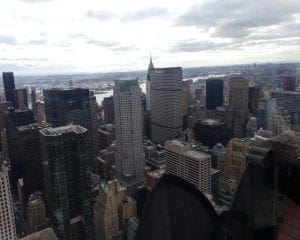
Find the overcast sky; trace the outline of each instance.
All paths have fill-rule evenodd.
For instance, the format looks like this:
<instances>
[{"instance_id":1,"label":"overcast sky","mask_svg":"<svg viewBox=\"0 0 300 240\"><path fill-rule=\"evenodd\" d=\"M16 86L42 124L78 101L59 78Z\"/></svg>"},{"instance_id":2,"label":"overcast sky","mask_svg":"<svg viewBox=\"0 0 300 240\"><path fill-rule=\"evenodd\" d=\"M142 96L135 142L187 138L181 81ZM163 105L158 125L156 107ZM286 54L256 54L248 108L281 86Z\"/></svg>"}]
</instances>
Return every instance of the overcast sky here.
<instances>
[{"instance_id":1,"label":"overcast sky","mask_svg":"<svg viewBox=\"0 0 300 240\"><path fill-rule=\"evenodd\" d=\"M24 74L79 72L94 72L140 70L147 68L150 51L152 54L155 66L180 66L187 67L261 62L300 61L300 4L299 0L178 0L153 0L149 1L135 0L1 0L0 15L0 71L14 71L18 74Z\"/></svg>"}]
</instances>

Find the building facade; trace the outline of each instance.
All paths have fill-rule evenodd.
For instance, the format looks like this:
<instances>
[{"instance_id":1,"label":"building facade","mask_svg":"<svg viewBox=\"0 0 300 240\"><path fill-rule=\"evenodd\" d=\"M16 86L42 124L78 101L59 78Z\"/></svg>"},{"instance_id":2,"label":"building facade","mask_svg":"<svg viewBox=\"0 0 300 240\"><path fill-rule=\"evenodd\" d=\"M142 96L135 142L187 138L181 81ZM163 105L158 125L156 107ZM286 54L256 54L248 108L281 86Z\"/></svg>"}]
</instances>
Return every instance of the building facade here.
<instances>
[{"instance_id":1,"label":"building facade","mask_svg":"<svg viewBox=\"0 0 300 240\"><path fill-rule=\"evenodd\" d=\"M116 173L117 177L130 191L135 189L138 185L143 183L145 177L144 172L145 164L143 146L142 147L143 137L143 131L142 127L143 123L142 115L141 94L142 93L137 80L120 80L115 82L114 93L113 91L114 100L115 122L116 148Z\"/></svg>"},{"instance_id":2,"label":"building facade","mask_svg":"<svg viewBox=\"0 0 300 240\"><path fill-rule=\"evenodd\" d=\"M114 100L112 96L111 97L107 97L103 99L102 104L104 112L104 120L106 124L110 124L114 123Z\"/></svg>"},{"instance_id":3,"label":"building facade","mask_svg":"<svg viewBox=\"0 0 300 240\"><path fill-rule=\"evenodd\" d=\"M14 90L16 91L16 96L18 103L18 107L21 108L28 108L28 100L27 89L25 88L23 89L18 89Z\"/></svg>"},{"instance_id":4,"label":"building facade","mask_svg":"<svg viewBox=\"0 0 300 240\"><path fill-rule=\"evenodd\" d=\"M0 212L0 239L3 240L17 240L15 221L13 209L12 197L10 187L9 179L8 168L3 161L5 157L1 156L0 157L0 207L1 205Z\"/></svg>"},{"instance_id":5,"label":"building facade","mask_svg":"<svg viewBox=\"0 0 300 240\"><path fill-rule=\"evenodd\" d=\"M181 141L174 140L166 142L165 146L166 166L166 173L175 175L184 179L188 181L198 189L203 192L207 193L211 193L211 155L192 149L191 143L179 142Z\"/></svg>"},{"instance_id":6,"label":"building facade","mask_svg":"<svg viewBox=\"0 0 300 240\"><path fill-rule=\"evenodd\" d=\"M223 93L224 89L224 84L223 79L210 79L206 80L206 109L209 110L214 110L217 108L215 107L221 106L223 105L224 97Z\"/></svg>"},{"instance_id":7,"label":"building facade","mask_svg":"<svg viewBox=\"0 0 300 240\"><path fill-rule=\"evenodd\" d=\"M88 146L87 129L77 125L70 125L54 128L44 128L40 130L42 146L44 172L46 195L46 206L56 233L59 239L78 240L94 240L92 200L92 192L90 180L91 178L88 166Z\"/></svg>"},{"instance_id":8,"label":"building facade","mask_svg":"<svg viewBox=\"0 0 300 240\"><path fill-rule=\"evenodd\" d=\"M162 144L164 144L167 139L171 139L179 136L182 134L183 124L183 113L182 86L182 67L175 67L173 68L154 68L150 73L150 78L151 84L150 88L151 102L151 136L153 141Z\"/></svg>"},{"instance_id":9,"label":"building facade","mask_svg":"<svg viewBox=\"0 0 300 240\"><path fill-rule=\"evenodd\" d=\"M234 133L235 138L236 137L244 137L246 134L246 126L248 119L249 112L248 107L248 93L249 81L239 75L234 75L230 77L229 82L229 107L232 112L232 116L231 123Z\"/></svg>"},{"instance_id":10,"label":"building facade","mask_svg":"<svg viewBox=\"0 0 300 240\"><path fill-rule=\"evenodd\" d=\"M15 88L14 76L13 72L3 72L2 74L4 90L5 94L6 101L7 101L11 102L14 108L18 108L18 103L16 95Z\"/></svg>"}]
</instances>

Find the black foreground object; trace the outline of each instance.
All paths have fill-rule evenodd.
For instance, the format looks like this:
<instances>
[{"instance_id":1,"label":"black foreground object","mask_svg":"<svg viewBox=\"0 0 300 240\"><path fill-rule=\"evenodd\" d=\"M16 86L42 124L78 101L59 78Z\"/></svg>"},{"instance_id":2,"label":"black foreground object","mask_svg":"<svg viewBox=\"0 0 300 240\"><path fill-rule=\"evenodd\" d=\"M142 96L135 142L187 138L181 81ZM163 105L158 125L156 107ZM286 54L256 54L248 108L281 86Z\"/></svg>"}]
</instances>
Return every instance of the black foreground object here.
<instances>
[{"instance_id":1,"label":"black foreground object","mask_svg":"<svg viewBox=\"0 0 300 240\"><path fill-rule=\"evenodd\" d=\"M246 216L242 214L233 212L225 212L219 216L217 214L210 203L204 195L192 185L188 182L178 177L171 175L164 175L158 182L149 197L143 212L137 233L136 240L181 240L220 239L251 239L252 234L248 229L252 229L251 224Z\"/></svg>"},{"instance_id":2,"label":"black foreground object","mask_svg":"<svg viewBox=\"0 0 300 240\"><path fill-rule=\"evenodd\" d=\"M276 240L279 226L284 220L283 204L286 197L294 201L295 203L300 204L300 190L299 186L300 178L300 133L287 132L272 138L259 146L252 146L249 150L247 166L237 188L233 202L230 210L219 215L215 211L210 203L203 194L192 185L186 181L178 177L171 175L166 175L162 176L151 193L144 208L135 240L209 240Z\"/></svg>"}]
</instances>

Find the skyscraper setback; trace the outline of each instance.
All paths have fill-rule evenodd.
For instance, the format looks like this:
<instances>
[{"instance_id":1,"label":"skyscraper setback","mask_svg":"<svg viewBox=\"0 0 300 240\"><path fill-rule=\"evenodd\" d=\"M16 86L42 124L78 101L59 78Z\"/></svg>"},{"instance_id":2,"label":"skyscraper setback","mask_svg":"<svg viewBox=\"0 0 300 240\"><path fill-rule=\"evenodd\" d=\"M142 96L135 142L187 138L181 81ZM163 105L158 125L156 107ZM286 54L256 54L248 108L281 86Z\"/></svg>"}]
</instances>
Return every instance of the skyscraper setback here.
<instances>
[{"instance_id":1,"label":"skyscraper setback","mask_svg":"<svg viewBox=\"0 0 300 240\"><path fill-rule=\"evenodd\" d=\"M173 67L171 68L155 68L150 71L150 78L151 114L151 134L153 141L162 144L164 144L167 139L171 139L181 135L183 126L183 116L182 83L182 67Z\"/></svg>"},{"instance_id":2,"label":"skyscraper setback","mask_svg":"<svg viewBox=\"0 0 300 240\"><path fill-rule=\"evenodd\" d=\"M70 124L76 124L82 126L88 130L88 134L89 144L91 148L89 152L90 164L92 166L94 150L93 147L94 146L93 142L91 114L91 103L90 94L88 89L77 88L75 89L46 89L43 91L44 97L45 107L46 121L50 123L54 127L64 126Z\"/></svg>"},{"instance_id":3,"label":"skyscraper setback","mask_svg":"<svg viewBox=\"0 0 300 240\"><path fill-rule=\"evenodd\" d=\"M14 76L13 72L3 72L2 75L3 80L3 84L4 88L6 101L10 101L12 104L14 108L18 108L18 103L16 95L15 88Z\"/></svg>"},{"instance_id":4,"label":"skyscraper setback","mask_svg":"<svg viewBox=\"0 0 300 240\"><path fill-rule=\"evenodd\" d=\"M144 181L144 153L142 145L143 138L142 121L142 117L141 88L139 87L138 80L120 80L115 82L114 93L113 91L114 102L116 142L116 168L117 176L121 182L127 186L129 192L134 192L136 187Z\"/></svg>"},{"instance_id":5,"label":"skyscraper setback","mask_svg":"<svg viewBox=\"0 0 300 240\"><path fill-rule=\"evenodd\" d=\"M94 232L93 228L92 195L90 180L90 173L87 166L88 160L88 149L87 129L77 125L71 125L54 128L45 128L40 130L42 146L46 194L46 206L59 239L78 240L93 240Z\"/></svg>"}]
</instances>

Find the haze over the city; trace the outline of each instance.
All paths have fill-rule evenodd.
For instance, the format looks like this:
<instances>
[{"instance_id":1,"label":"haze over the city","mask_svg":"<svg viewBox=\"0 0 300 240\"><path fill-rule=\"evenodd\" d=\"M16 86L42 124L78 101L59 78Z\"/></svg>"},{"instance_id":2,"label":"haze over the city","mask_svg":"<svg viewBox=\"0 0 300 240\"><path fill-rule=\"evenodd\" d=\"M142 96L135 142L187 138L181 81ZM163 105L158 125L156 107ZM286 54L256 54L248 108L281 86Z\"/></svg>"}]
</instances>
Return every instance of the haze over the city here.
<instances>
[{"instance_id":1,"label":"haze over the city","mask_svg":"<svg viewBox=\"0 0 300 240\"><path fill-rule=\"evenodd\" d=\"M181 66L186 67L224 65L263 62L294 62L300 60L300 5L298 0L280 0L244 1L230 0L226 1L190 0L138 1L131 0L127 1L115 0L108 1L90 0L81 1L65 0L2 0L0 11L0 71L13 71L18 74L36 74L88 72L123 71L146 69L151 51L156 66Z\"/></svg>"}]
</instances>

